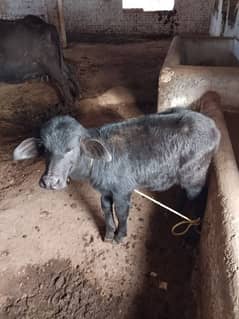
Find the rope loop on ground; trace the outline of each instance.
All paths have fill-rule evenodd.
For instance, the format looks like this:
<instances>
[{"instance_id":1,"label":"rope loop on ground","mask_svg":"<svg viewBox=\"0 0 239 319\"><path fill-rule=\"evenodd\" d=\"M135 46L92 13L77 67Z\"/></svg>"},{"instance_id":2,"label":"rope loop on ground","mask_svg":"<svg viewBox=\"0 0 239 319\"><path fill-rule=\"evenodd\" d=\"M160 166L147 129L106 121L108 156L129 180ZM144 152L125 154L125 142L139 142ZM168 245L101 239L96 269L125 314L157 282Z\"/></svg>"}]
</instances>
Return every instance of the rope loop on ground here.
<instances>
[{"instance_id":1,"label":"rope loop on ground","mask_svg":"<svg viewBox=\"0 0 239 319\"><path fill-rule=\"evenodd\" d=\"M171 230L172 235L177 236L182 236L186 234L192 226L199 226L200 224L200 218L195 219L193 220L189 218L175 210L160 202L145 194L140 191L136 190L134 190L136 193L145 198L149 200L157 205L162 207L167 210L175 214L185 220L174 225ZM185 229L181 231L176 231L177 228L183 226L181 225L186 225Z\"/></svg>"},{"instance_id":2,"label":"rope loop on ground","mask_svg":"<svg viewBox=\"0 0 239 319\"><path fill-rule=\"evenodd\" d=\"M188 221L186 220L180 222L174 225L171 230L172 235L177 236L182 236L186 234L192 226L199 226L200 224L200 218L196 218L198 219ZM186 225L185 229L181 231L176 231L177 228L183 226L181 225Z\"/></svg>"}]
</instances>

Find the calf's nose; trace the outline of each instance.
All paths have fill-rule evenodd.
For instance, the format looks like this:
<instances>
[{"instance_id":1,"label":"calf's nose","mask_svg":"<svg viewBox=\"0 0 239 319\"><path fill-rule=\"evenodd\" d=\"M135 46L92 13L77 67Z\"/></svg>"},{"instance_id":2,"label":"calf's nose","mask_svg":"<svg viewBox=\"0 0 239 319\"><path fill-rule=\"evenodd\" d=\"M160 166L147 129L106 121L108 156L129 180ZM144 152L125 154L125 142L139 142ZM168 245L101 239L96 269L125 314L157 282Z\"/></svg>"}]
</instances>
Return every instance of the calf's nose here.
<instances>
[{"instance_id":1,"label":"calf's nose","mask_svg":"<svg viewBox=\"0 0 239 319\"><path fill-rule=\"evenodd\" d=\"M40 187L47 189L53 189L57 188L58 184L60 183L60 179L57 177L53 176L49 176L45 175L46 176L42 176L42 177L39 184L40 184Z\"/></svg>"}]
</instances>

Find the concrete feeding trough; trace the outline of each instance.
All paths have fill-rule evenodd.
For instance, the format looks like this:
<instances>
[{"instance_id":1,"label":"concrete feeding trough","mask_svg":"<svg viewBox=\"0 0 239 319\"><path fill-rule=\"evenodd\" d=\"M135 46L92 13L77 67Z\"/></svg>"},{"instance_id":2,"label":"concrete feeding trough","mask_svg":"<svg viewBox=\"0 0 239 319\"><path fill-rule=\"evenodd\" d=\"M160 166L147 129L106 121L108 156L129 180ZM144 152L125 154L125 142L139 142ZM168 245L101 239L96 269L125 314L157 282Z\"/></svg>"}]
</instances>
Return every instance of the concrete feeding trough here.
<instances>
[{"instance_id":1,"label":"concrete feeding trough","mask_svg":"<svg viewBox=\"0 0 239 319\"><path fill-rule=\"evenodd\" d=\"M202 229L200 244L200 302L199 311L201 319L239 319L239 180L238 166L239 162L239 130L239 105L238 90L239 86L238 47L238 40L229 39L203 38L196 39L175 37L170 48L159 78L158 111L175 106L189 107L197 103L205 92L212 90L216 91L221 97L221 102L217 94L207 93L200 101L200 110L214 119L223 136L210 173L208 199Z\"/></svg>"},{"instance_id":2,"label":"concrete feeding trough","mask_svg":"<svg viewBox=\"0 0 239 319\"><path fill-rule=\"evenodd\" d=\"M175 36L172 42L160 74L159 83L158 103L161 109L178 105L187 106L191 104L202 96L207 90L214 90L220 93L223 105L238 106L239 61L239 43L238 39L228 38L202 37L195 38Z\"/></svg>"}]
</instances>

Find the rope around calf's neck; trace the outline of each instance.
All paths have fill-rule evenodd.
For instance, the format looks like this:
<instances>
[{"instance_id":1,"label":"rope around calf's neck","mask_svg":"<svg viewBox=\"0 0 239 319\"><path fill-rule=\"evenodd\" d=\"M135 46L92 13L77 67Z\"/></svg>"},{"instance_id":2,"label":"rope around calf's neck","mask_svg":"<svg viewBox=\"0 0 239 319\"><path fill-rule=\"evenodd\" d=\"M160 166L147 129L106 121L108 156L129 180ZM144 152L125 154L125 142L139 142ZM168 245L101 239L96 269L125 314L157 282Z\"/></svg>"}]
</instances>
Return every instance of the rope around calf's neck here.
<instances>
[{"instance_id":1,"label":"rope around calf's neck","mask_svg":"<svg viewBox=\"0 0 239 319\"><path fill-rule=\"evenodd\" d=\"M162 203L143 193L137 190L134 190L136 193L145 198L158 205L184 219L184 221L182 221L174 225L171 230L172 235L177 236L182 236L186 234L192 226L196 226L200 225L200 218L195 219L193 220L187 217L175 210ZM187 225L185 229L183 231L179 232L176 231L176 229L183 225Z\"/></svg>"}]
</instances>

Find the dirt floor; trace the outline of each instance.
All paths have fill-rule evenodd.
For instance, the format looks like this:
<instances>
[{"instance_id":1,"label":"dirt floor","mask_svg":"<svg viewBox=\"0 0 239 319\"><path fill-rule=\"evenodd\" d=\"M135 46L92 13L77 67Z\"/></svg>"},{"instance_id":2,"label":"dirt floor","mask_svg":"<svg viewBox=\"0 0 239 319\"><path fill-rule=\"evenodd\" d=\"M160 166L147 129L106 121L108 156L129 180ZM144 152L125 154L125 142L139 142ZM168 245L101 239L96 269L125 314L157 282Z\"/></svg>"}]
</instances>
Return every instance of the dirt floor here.
<instances>
[{"instance_id":1,"label":"dirt floor","mask_svg":"<svg viewBox=\"0 0 239 319\"><path fill-rule=\"evenodd\" d=\"M135 194L133 198L129 221L128 238L124 244L116 245L102 242L104 223L100 208L99 194L86 183L73 183L64 191L45 191L38 186L39 179L44 170L44 163L39 160L31 160L17 163L12 161L12 152L16 144L24 138L36 133L41 123L53 115L61 113L69 113L75 116L87 127L96 126L121 119L156 111L158 75L169 45L169 40L151 41L143 40L118 43L83 43L71 44L64 55L71 60L77 70L82 96L72 109L65 109L58 105L58 99L53 88L47 83L36 81L19 85L0 84L0 174L1 178L0 189L0 319L92 318L131 319L137 318L178 319L195 318L196 307L192 288L192 270L194 266L196 250L194 246L186 244L182 237L173 237L170 232L171 227L180 220ZM153 196L174 207L177 189Z\"/></svg>"}]
</instances>

